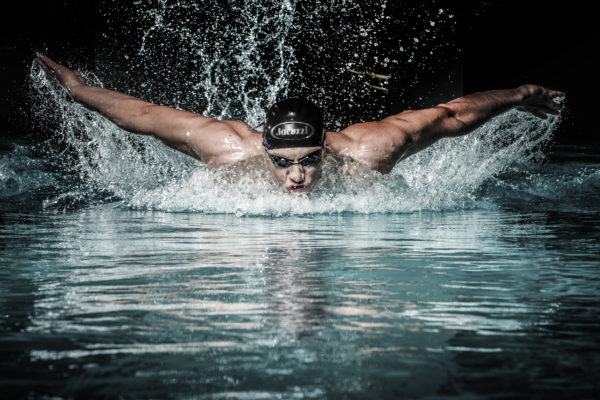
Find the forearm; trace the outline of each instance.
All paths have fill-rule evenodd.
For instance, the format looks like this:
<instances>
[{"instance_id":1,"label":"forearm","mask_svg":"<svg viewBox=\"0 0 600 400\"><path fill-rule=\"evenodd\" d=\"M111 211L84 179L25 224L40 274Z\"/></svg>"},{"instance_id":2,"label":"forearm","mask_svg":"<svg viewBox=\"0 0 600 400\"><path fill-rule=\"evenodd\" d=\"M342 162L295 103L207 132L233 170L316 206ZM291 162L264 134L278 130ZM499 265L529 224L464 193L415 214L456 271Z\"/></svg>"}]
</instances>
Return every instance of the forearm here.
<instances>
[{"instance_id":1,"label":"forearm","mask_svg":"<svg viewBox=\"0 0 600 400\"><path fill-rule=\"evenodd\" d=\"M407 157L421 150L434 143L441 138L464 135L472 131L493 117L510 109L517 106L520 111L526 111L540 118L547 118L547 115L555 115L559 113L562 106L553 100L558 97L565 96L565 92L550 90L538 85L527 84L514 89L494 90L470 94L437 106L420 110L410 110L386 118L378 125L379 133L373 140L384 144L378 147L384 149L387 142L387 158L392 166L399 160Z\"/></svg>"},{"instance_id":2,"label":"forearm","mask_svg":"<svg viewBox=\"0 0 600 400\"><path fill-rule=\"evenodd\" d=\"M447 136L459 136L470 132L478 127L491 118L508 110L513 107L521 105L529 95L528 87L525 85L512 89L494 90L474 93L456 99L444 104L437 106L444 108L448 117L450 117L449 129L446 130Z\"/></svg>"},{"instance_id":3,"label":"forearm","mask_svg":"<svg viewBox=\"0 0 600 400\"><path fill-rule=\"evenodd\" d=\"M68 91L75 101L94 111L97 111L123 128L138 133L148 133L146 125L140 117L148 113L149 108L155 105L125 94L98 87L84 85L80 85L68 89Z\"/></svg>"}]
</instances>

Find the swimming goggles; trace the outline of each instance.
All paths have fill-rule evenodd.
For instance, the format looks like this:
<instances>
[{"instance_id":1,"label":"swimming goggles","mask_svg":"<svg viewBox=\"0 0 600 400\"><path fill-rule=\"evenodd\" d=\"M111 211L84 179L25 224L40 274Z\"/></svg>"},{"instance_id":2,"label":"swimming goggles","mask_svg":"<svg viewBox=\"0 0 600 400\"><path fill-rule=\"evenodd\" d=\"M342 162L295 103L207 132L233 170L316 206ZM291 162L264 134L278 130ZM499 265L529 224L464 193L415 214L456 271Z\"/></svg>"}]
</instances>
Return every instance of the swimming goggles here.
<instances>
[{"instance_id":1,"label":"swimming goggles","mask_svg":"<svg viewBox=\"0 0 600 400\"><path fill-rule=\"evenodd\" d=\"M269 153L267 153L271 159L273 163L279 167L284 168L288 167L295 164L299 164L303 166L316 165L321 159L321 154L322 150L320 149L301 158L296 162L292 160L274 155Z\"/></svg>"}]
</instances>

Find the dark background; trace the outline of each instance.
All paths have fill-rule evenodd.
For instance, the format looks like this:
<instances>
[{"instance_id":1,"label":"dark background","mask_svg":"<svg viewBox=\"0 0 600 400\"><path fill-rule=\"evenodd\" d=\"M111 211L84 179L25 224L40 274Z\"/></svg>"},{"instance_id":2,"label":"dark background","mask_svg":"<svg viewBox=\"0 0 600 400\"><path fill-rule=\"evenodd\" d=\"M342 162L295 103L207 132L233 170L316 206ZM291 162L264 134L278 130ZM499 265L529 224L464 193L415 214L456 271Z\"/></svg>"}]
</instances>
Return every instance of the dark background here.
<instances>
[{"instance_id":1,"label":"dark background","mask_svg":"<svg viewBox=\"0 0 600 400\"><path fill-rule=\"evenodd\" d=\"M464 55L464 93L492 88L511 87L524 83L534 83L566 92L566 111L556 138L559 143L580 144L600 144L595 114L595 98L598 91L597 73L599 65L595 52L597 33L596 21L591 21L595 14L589 5L583 6L584 2L573 2L507 1L492 5L481 18L474 18L466 21Z\"/></svg>"},{"instance_id":2,"label":"dark background","mask_svg":"<svg viewBox=\"0 0 600 400\"><path fill-rule=\"evenodd\" d=\"M461 2L435 2L435 6L446 5L456 12L456 29L448 33L448 38L456 42L458 47L432 61L432 70L426 73L410 70L410 66L400 65L401 71L389 71L397 78L389 83L390 92L386 97L387 112L398 112L407 108L426 107L448 99L443 96L484 90L515 87L524 83L534 83L567 92L566 109L555 140L563 144L600 145L595 125L594 98L597 88L595 52L595 22L590 20L594 14L588 6L582 7L571 2L563 2L558 5L536 1L472 1ZM43 3L18 2L12 11L4 11L2 18L2 87L0 107L4 123L0 129L0 136L12 140L34 140L39 138L32 128L28 75L36 51L45 52L63 64L87 70L98 70L96 49L104 44L102 33L106 31L105 20L100 14L107 3L51 0ZM405 30L410 33L410 18L403 14L404 6L415 2L394 2L389 4L390 12L403 17ZM128 30L133 28L123 24L122 29L123 46L127 46ZM411 73L420 75L417 86L410 78ZM448 76L453 76L452 87L448 87ZM123 91L123 87L111 87Z\"/></svg>"}]
</instances>

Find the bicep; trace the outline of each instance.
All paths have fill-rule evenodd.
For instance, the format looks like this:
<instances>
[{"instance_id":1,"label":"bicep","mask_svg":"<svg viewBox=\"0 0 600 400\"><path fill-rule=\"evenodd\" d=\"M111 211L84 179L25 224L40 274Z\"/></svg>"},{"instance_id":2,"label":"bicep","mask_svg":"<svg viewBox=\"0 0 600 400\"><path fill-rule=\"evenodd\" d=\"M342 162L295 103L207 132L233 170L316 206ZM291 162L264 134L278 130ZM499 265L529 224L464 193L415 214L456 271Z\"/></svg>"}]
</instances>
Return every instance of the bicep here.
<instances>
[{"instance_id":1,"label":"bicep","mask_svg":"<svg viewBox=\"0 0 600 400\"><path fill-rule=\"evenodd\" d=\"M221 120L211 119L208 121L201 120L189 131L190 135L187 137L186 144L195 154L199 159L207 163L208 167L214 167L239 161L259 154L260 134L251 128L246 123L239 121Z\"/></svg>"},{"instance_id":2,"label":"bicep","mask_svg":"<svg viewBox=\"0 0 600 400\"><path fill-rule=\"evenodd\" d=\"M210 165L223 164L225 159L230 160L242 157L245 148L244 141L244 136L251 136L255 132L245 123L238 121L219 120L185 111L147 103L138 113L137 117L132 120L132 124L143 133L149 134L161 140L169 146L174 148L203 161Z\"/></svg>"},{"instance_id":3,"label":"bicep","mask_svg":"<svg viewBox=\"0 0 600 400\"><path fill-rule=\"evenodd\" d=\"M406 137L406 141L409 145L406 151L405 157L415 153L427 147L443 137L455 136L464 132L465 124L456 117L452 109L444 105L440 105L435 107L419 110L412 110L388 117L382 121L396 128L396 132L401 132Z\"/></svg>"},{"instance_id":4,"label":"bicep","mask_svg":"<svg viewBox=\"0 0 600 400\"><path fill-rule=\"evenodd\" d=\"M338 154L349 157L366 165L372 169L384 173L390 172L396 162L402 155L407 145L407 137L402 130L395 126L384 121L369 122L353 124L336 135L332 150Z\"/></svg>"},{"instance_id":5,"label":"bicep","mask_svg":"<svg viewBox=\"0 0 600 400\"><path fill-rule=\"evenodd\" d=\"M452 110L442 106L429 108L415 111L411 110L388 117L380 121L355 124L340 132L352 146L346 145L346 155L366 164L370 167L383 173L389 172L399 160L403 159L425 148L444 136L451 136L453 132L458 132L462 126L461 122L451 116Z\"/></svg>"},{"instance_id":6,"label":"bicep","mask_svg":"<svg viewBox=\"0 0 600 400\"><path fill-rule=\"evenodd\" d=\"M203 125L207 125L217 120L189 112L145 102L141 102L136 105L137 109L133 116L120 125L124 128L139 133L148 134L156 137L168 143L177 145L186 143L191 135L193 130L201 129Z\"/></svg>"}]
</instances>

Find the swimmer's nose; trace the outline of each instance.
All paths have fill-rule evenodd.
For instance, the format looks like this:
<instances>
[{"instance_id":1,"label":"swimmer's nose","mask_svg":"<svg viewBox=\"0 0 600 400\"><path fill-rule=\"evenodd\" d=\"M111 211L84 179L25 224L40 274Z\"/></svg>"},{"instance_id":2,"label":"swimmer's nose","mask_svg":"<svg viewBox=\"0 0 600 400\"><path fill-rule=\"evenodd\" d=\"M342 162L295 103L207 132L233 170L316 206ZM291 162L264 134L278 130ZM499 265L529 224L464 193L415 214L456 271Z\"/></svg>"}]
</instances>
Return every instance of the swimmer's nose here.
<instances>
[{"instance_id":1,"label":"swimmer's nose","mask_svg":"<svg viewBox=\"0 0 600 400\"><path fill-rule=\"evenodd\" d=\"M288 174L289 178L295 183L303 183L304 181L304 172L302 166L298 164L295 164L290 167Z\"/></svg>"}]
</instances>

